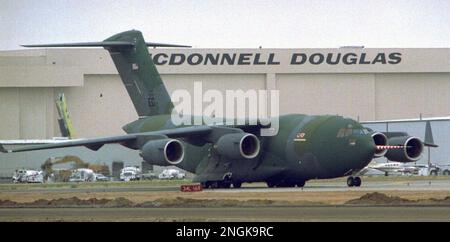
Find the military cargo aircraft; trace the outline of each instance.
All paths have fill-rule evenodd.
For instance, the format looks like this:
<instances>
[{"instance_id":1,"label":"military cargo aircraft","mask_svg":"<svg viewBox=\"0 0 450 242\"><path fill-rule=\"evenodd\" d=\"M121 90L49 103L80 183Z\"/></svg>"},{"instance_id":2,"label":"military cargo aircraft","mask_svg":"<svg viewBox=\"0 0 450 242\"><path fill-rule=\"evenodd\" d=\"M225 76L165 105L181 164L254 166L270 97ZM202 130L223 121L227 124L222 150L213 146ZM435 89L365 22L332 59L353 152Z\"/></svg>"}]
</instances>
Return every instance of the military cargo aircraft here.
<instances>
[{"instance_id":1,"label":"military cargo aircraft","mask_svg":"<svg viewBox=\"0 0 450 242\"><path fill-rule=\"evenodd\" d=\"M260 124L250 125L211 125L175 126L170 117L174 106L146 47L189 47L187 46L153 43L146 43L141 32L133 30L117 34L101 42L62 44L28 45L24 47L102 47L108 50L140 118L124 126L125 135L86 139L55 144L48 144L2 151L16 152L79 146L84 146L92 150L99 150L104 144L116 143L139 151L144 160L154 165L167 166L173 165L196 174L194 181L201 183L204 188L219 188L240 187L245 182L266 182L269 187L304 187L306 180L334 178L348 176L347 182L348 186L361 186L361 179L351 175L363 168L375 157L385 156L389 159L401 162L409 162L417 160L421 155L424 144L418 138L409 136L403 133L383 133L370 131L354 120L338 116L325 115L313 116L302 114L283 115L279 117L279 132L273 136L260 136L259 130L266 126Z\"/></svg>"}]
</instances>

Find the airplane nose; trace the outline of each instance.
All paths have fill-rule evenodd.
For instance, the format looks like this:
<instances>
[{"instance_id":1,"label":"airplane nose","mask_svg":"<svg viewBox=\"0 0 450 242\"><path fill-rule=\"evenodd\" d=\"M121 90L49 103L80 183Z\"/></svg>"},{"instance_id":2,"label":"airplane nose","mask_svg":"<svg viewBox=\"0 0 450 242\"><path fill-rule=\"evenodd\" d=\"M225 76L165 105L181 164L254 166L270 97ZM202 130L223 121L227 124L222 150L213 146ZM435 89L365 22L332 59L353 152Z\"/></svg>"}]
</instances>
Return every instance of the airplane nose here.
<instances>
[{"instance_id":1,"label":"airplane nose","mask_svg":"<svg viewBox=\"0 0 450 242\"><path fill-rule=\"evenodd\" d=\"M362 136L364 137L360 137L357 141L358 144L356 145L358 146L361 153L361 156L363 156L363 159L370 159L370 160L374 157L376 150L376 146L371 136Z\"/></svg>"}]
</instances>

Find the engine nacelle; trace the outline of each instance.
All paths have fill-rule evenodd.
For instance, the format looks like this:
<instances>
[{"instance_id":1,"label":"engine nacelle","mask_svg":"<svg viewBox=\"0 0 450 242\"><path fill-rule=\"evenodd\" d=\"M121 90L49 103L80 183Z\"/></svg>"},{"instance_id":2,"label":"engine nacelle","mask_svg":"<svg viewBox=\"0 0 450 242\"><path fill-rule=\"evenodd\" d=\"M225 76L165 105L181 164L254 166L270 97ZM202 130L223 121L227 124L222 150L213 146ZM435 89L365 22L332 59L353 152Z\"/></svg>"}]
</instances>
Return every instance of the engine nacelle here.
<instances>
[{"instance_id":1,"label":"engine nacelle","mask_svg":"<svg viewBox=\"0 0 450 242\"><path fill-rule=\"evenodd\" d=\"M155 165L166 166L179 164L183 160L184 156L184 148L183 144L179 141L175 139L160 139L158 140L152 140L145 143L141 150L141 155L145 161Z\"/></svg>"},{"instance_id":2,"label":"engine nacelle","mask_svg":"<svg viewBox=\"0 0 450 242\"><path fill-rule=\"evenodd\" d=\"M388 141L387 137L383 133L375 132L376 133L372 133L372 137L376 146L383 146L387 145ZM381 157L385 155L387 152L387 150L385 149L377 149L374 155L375 158Z\"/></svg>"},{"instance_id":3,"label":"engine nacelle","mask_svg":"<svg viewBox=\"0 0 450 242\"><path fill-rule=\"evenodd\" d=\"M393 137L388 140L388 145L399 146L404 146L403 148L397 149L392 149L388 150L385 156L388 159L392 161L405 162L410 162L417 161L421 156L424 147L422 142L419 138L408 136L401 136L399 137Z\"/></svg>"},{"instance_id":4,"label":"engine nacelle","mask_svg":"<svg viewBox=\"0 0 450 242\"><path fill-rule=\"evenodd\" d=\"M234 133L230 134L226 134L220 137L218 141L216 142L215 146L218 153L232 159L251 159L255 157L259 154L260 148L260 142L258 138L254 135L249 133Z\"/></svg>"}]
</instances>

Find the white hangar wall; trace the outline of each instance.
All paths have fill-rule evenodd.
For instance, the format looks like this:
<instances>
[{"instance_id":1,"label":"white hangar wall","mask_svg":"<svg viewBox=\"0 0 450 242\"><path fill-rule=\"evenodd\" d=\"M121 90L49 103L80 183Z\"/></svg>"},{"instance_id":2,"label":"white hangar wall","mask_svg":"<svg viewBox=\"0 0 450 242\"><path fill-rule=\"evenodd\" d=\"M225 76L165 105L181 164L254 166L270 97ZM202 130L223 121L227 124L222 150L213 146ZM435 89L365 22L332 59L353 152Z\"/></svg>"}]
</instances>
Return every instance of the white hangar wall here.
<instances>
[{"instance_id":1,"label":"white hangar wall","mask_svg":"<svg viewBox=\"0 0 450 242\"><path fill-rule=\"evenodd\" d=\"M157 67L170 93L178 89L185 89L192 93L194 81L202 81L203 91L214 88L220 91L240 89L244 90L257 89L280 90L280 113L337 114L361 120L383 120L424 117L450 116L450 48L393 49L339 48L335 49L149 49L154 60L158 63ZM0 139L49 138L60 135L57 122L57 112L54 101L58 94L63 92L66 96L71 117L77 137L91 137L124 134L120 127L138 117L107 51L100 49L59 49L36 49L12 51L0 51L0 112L1 116ZM125 159L131 162L140 158L132 152L124 154L119 154L113 152L101 157L86 151L86 158L98 162L110 159ZM218 57L217 63L196 60L207 56ZM171 58L177 59L184 55L184 63L170 64ZM235 58L233 63L222 62L224 55ZM327 64L328 55L335 64ZM39 153L42 158L51 154ZM308 58L301 59L302 54Z\"/></svg>"},{"instance_id":2,"label":"white hangar wall","mask_svg":"<svg viewBox=\"0 0 450 242\"><path fill-rule=\"evenodd\" d=\"M155 61L169 92L179 89L186 89L192 93L194 81L203 82L203 91L213 88L222 91L229 89L275 89L280 91L280 113L337 114L361 120L380 120L417 117L421 114L425 117L450 115L450 95L446 95L450 87L450 49L382 49L342 48L338 49L149 49ZM69 109L78 137L87 137L120 134L123 125L138 118L108 53L101 49L34 49L32 50L8 51L0 52L0 111L3 117L0 136L3 139L48 138L60 135L56 120L57 114L54 101L58 93L64 92L68 100ZM229 63L223 59L225 55L233 57L234 63ZM183 55L184 62L170 65L172 58L175 62L180 59ZM206 60L208 56L217 58L217 62ZM333 61L337 64L328 64L327 61ZM381 53L385 59L380 58Z\"/></svg>"}]
</instances>

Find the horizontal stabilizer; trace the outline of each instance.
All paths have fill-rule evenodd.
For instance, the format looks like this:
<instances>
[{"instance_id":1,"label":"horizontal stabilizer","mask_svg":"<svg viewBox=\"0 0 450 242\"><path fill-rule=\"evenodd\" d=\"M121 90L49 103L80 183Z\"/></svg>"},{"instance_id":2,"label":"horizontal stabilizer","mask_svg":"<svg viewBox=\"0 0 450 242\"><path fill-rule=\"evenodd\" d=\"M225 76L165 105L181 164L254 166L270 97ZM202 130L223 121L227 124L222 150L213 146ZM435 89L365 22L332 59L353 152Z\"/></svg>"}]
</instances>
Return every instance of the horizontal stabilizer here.
<instances>
[{"instance_id":1,"label":"horizontal stabilizer","mask_svg":"<svg viewBox=\"0 0 450 242\"><path fill-rule=\"evenodd\" d=\"M127 47L131 48L135 46L135 43L126 41L104 41L100 42L93 42L71 43L49 44L26 45L21 45L24 47ZM191 46L184 45L170 44L158 43L146 42L146 45L152 47L183 47L190 48Z\"/></svg>"},{"instance_id":2,"label":"horizontal stabilizer","mask_svg":"<svg viewBox=\"0 0 450 242\"><path fill-rule=\"evenodd\" d=\"M150 42L146 42L146 45L152 47L178 47L187 48L191 48L192 46L183 45L173 44L156 43Z\"/></svg>"},{"instance_id":3,"label":"horizontal stabilizer","mask_svg":"<svg viewBox=\"0 0 450 242\"><path fill-rule=\"evenodd\" d=\"M24 47L133 47L135 44L131 42L121 41L104 41L102 42L92 42L72 43L51 44L26 45L21 45Z\"/></svg>"},{"instance_id":4,"label":"horizontal stabilizer","mask_svg":"<svg viewBox=\"0 0 450 242\"><path fill-rule=\"evenodd\" d=\"M171 115L174 106L154 63L147 48L152 47L191 47L186 45L170 44L150 42L146 42L143 37L141 32L136 30L130 30L112 36L100 42L68 43L51 44L23 45L25 47L67 47L103 47L109 52L113 61L137 112L139 117L159 115Z\"/></svg>"}]
</instances>

